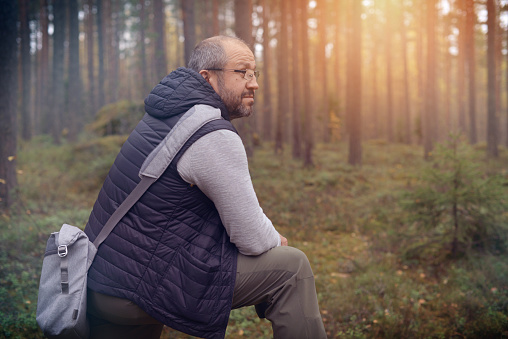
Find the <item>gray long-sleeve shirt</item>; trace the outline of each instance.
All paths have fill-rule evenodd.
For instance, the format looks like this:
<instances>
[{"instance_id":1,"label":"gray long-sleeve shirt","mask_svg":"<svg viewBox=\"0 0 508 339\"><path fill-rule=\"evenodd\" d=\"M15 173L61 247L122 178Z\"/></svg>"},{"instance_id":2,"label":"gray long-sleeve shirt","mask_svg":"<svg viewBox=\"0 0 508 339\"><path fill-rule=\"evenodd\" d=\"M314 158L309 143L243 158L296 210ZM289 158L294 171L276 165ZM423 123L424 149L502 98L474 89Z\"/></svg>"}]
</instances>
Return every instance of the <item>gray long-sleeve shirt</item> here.
<instances>
[{"instance_id":1,"label":"gray long-sleeve shirt","mask_svg":"<svg viewBox=\"0 0 508 339\"><path fill-rule=\"evenodd\" d=\"M281 244L279 233L275 229L271 221L266 216L260 206L254 190L248 168L247 156L241 138L235 133L228 130L217 130L202 137L193 144L183 155L177 164L177 168L180 175L187 183L197 185L204 194L213 201L217 209L232 243L236 245L240 253L247 255L258 255Z\"/></svg>"}]
</instances>

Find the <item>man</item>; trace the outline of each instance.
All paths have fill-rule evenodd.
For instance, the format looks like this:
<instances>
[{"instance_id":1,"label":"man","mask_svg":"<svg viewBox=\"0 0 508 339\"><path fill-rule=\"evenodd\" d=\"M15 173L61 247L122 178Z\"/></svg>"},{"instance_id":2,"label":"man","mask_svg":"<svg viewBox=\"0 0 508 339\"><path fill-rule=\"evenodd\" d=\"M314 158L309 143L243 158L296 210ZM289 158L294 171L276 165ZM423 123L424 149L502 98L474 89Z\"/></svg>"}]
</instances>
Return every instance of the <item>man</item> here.
<instances>
[{"instance_id":1,"label":"man","mask_svg":"<svg viewBox=\"0 0 508 339\"><path fill-rule=\"evenodd\" d=\"M259 315L271 321L275 338L326 338L318 306L313 275L307 257L300 251L287 245L287 239L278 233L260 207L251 182L244 147L230 120L250 116L258 87L255 61L251 50L238 38L219 36L207 39L197 45L189 61L189 68L180 68L165 77L145 99L146 114L124 144L104 183L85 230L92 242L110 216L140 180L137 174L146 170L144 163L148 155L167 135L170 140L182 140L181 146L175 146L176 141L167 142L167 153L174 157L162 176L156 181L118 224L101 246L89 271L89 314L92 338L159 338L163 324L183 332L203 338L223 338L231 309L255 304ZM199 122L195 131L185 127L188 121Z\"/></svg>"}]
</instances>

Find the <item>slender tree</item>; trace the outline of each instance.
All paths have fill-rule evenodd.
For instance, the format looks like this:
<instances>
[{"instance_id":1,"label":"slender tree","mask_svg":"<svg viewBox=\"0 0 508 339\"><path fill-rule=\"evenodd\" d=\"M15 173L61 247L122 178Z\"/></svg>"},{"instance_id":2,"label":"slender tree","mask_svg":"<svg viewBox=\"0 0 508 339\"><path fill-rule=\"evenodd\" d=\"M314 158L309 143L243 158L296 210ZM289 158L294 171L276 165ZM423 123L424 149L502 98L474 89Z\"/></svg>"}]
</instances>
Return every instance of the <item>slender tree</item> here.
<instances>
[{"instance_id":1,"label":"slender tree","mask_svg":"<svg viewBox=\"0 0 508 339\"><path fill-rule=\"evenodd\" d=\"M362 2L353 0L350 3L351 8L348 14L348 25L350 29L348 33L347 78L347 88L346 111L348 123L347 122L349 137L349 146L348 163L352 165L361 165L362 161L361 126L361 63L361 24Z\"/></svg>"},{"instance_id":2,"label":"slender tree","mask_svg":"<svg viewBox=\"0 0 508 339\"><path fill-rule=\"evenodd\" d=\"M288 28L287 30L288 20L287 16L288 10L288 0L282 0L279 2L280 24L280 30L277 45L278 58L277 73L278 101L278 108L276 118L275 147L275 153L281 153L283 150L284 128L286 117L285 113L288 109L289 105L289 97L287 75L289 71L288 68Z\"/></svg>"},{"instance_id":3,"label":"slender tree","mask_svg":"<svg viewBox=\"0 0 508 339\"><path fill-rule=\"evenodd\" d=\"M488 20L487 18L488 32L487 36L488 44L487 58L488 78L488 100L487 133L487 154L492 157L498 157L497 123L496 114L496 63L495 46L496 24L496 9L494 0L487 0L487 6Z\"/></svg>"},{"instance_id":4,"label":"slender tree","mask_svg":"<svg viewBox=\"0 0 508 339\"><path fill-rule=\"evenodd\" d=\"M245 42L250 47L252 47L253 40L252 29L252 0L235 0L234 4L235 22L235 26L234 26L236 35ZM253 134L253 121L250 119L237 119L235 123L244 144L248 156L252 157L254 153L252 134Z\"/></svg>"},{"instance_id":5,"label":"slender tree","mask_svg":"<svg viewBox=\"0 0 508 339\"><path fill-rule=\"evenodd\" d=\"M145 2L145 0L140 0L139 11L139 32L140 36L139 41L139 53L141 65L140 69L141 73L141 79L142 91L143 93L148 90L149 85L148 84L148 71L146 59L146 47L145 43L146 37L145 31L146 27Z\"/></svg>"},{"instance_id":6,"label":"slender tree","mask_svg":"<svg viewBox=\"0 0 508 339\"><path fill-rule=\"evenodd\" d=\"M97 25L97 33L98 55L98 78L97 76L98 84L98 105L99 109L105 105L105 92L104 83L106 78L104 65L105 55L104 48L105 50L104 41L104 35L105 37L104 28L104 0L96 0L97 13L96 17Z\"/></svg>"},{"instance_id":7,"label":"slender tree","mask_svg":"<svg viewBox=\"0 0 508 339\"><path fill-rule=\"evenodd\" d=\"M312 113L311 88L310 87L310 71L309 48L308 16L307 6L309 1L305 0L300 0L301 16L300 20L301 24L302 36L301 52L302 56L303 94L304 104L303 124L304 160L304 166L307 167L313 166L313 158L312 154L314 145Z\"/></svg>"},{"instance_id":8,"label":"slender tree","mask_svg":"<svg viewBox=\"0 0 508 339\"><path fill-rule=\"evenodd\" d=\"M459 34L458 41L458 54L457 77L457 83L458 91L457 89L458 117L458 127L460 132L466 133L467 129L466 118L465 92L466 78L465 79L466 71L466 22L465 13L466 13L464 1L459 1L457 6Z\"/></svg>"},{"instance_id":9,"label":"slender tree","mask_svg":"<svg viewBox=\"0 0 508 339\"><path fill-rule=\"evenodd\" d=\"M291 85L293 102L293 116L292 147L292 154L293 158L298 159L302 158L301 139L301 132L302 128L301 124L302 100L302 91L301 87L302 81L301 74L301 59L300 57L302 32L301 31L300 8L296 5L290 6L291 12L291 25L292 33L291 31L292 49L292 63L293 87Z\"/></svg>"},{"instance_id":10,"label":"slender tree","mask_svg":"<svg viewBox=\"0 0 508 339\"><path fill-rule=\"evenodd\" d=\"M94 62L94 39L93 0L87 0L85 11L87 19L86 20L87 57L88 88L88 92L89 114L92 118L95 114L97 109L95 87Z\"/></svg>"},{"instance_id":11,"label":"slender tree","mask_svg":"<svg viewBox=\"0 0 508 339\"><path fill-rule=\"evenodd\" d=\"M319 17L318 24L318 54L317 52L318 64L320 67L320 82L322 94L320 98L321 102L319 106L322 107L322 117L323 139L324 142L330 142L331 131L328 93L327 68L328 63L326 58L327 32L327 17L328 13L327 2L326 0L320 0L317 2L318 16Z\"/></svg>"},{"instance_id":12,"label":"slender tree","mask_svg":"<svg viewBox=\"0 0 508 339\"><path fill-rule=\"evenodd\" d=\"M82 86L80 73L79 50L79 21L78 17L79 13L78 4L78 0L69 0L68 4L69 8L69 42L68 75L68 92L69 90L68 101L67 124L69 127L69 136L71 140L75 140L78 133L78 119L82 120L82 109L81 94Z\"/></svg>"},{"instance_id":13,"label":"slender tree","mask_svg":"<svg viewBox=\"0 0 508 339\"><path fill-rule=\"evenodd\" d=\"M41 39L40 43L41 47L37 54L37 81L36 94L35 117L35 128L36 133L49 133L49 126L47 114L48 114L48 95L49 53L48 14L47 5L47 0L40 0L39 21L39 25L41 33Z\"/></svg>"},{"instance_id":14,"label":"slender tree","mask_svg":"<svg viewBox=\"0 0 508 339\"><path fill-rule=\"evenodd\" d=\"M54 26L53 41L53 55L52 78L52 85L51 100L53 113L51 122L53 126L52 131L52 135L56 143L60 143L60 139L62 131L62 123L64 120L64 66L65 40L66 14L66 0L55 0L52 2L54 18L53 21Z\"/></svg>"},{"instance_id":15,"label":"slender tree","mask_svg":"<svg viewBox=\"0 0 508 339\"><path fill-rule=\"evenodd\" d=\"M436 89L436 74L435 53L436 49L435 34L435 28L437 11L436 6L436 0L427 0L427 7L427 73L426 84L425 107L426 108L422 119L424 147L424 158L428 159L433 149L435 137L434 123L435 124L436 97L435 93Z\"/></svg>"},{"instance_id":16,"label":"slender tree","mask_svg":"<svg viewBox=\"0 0 508 339\"><path fill-rule=\"evenodd\" d=\"M16 1L4 0L0 0L0 49L3 53L0 53L0 155L0 209L7 211L13 200L13 191L17 184L15 167L16 161L16 148L17 144L16 125L17 83L16 65L17 35L17 27L18 9Z\"/></svg>"},{"instance_id":17,"label":"slender tree","mask_svg":"<svg viewBox=\"0 0 508 339\"><path fill-rule=\"evenodd\" d=\"M392 21L389 17L392 11L392 5L391 0L386 0L386 6L385 13L386 17L385 32L385 46L386 68L386 96L387 108L386 106L387 114L387 128L388 140L393 143L394 139L394 134L393 127L394 123L393 110L393 73L392 60L393 62L392 53L392 36L393 32Z\"/></svg>"},{"instance_id":18,"label":"slender tree","mask_svg":"<svg viewBox=\"0 0 508 339\"><path fill-rule=\"evenodd\" d=\"M405 124L404 133L404 142L410 145L411 141L411 111L410 94L409 73L407 53L407 32L404 15L404 8L401 8L400 17L400 24L401 46L401 53L403 61L403 68L404 100L404 120Z\"/></svg>"},{"instance_id":19,"label":"slender tree","mask_svg":"<svg viewBox=\"0 0 508 339\"><path fill-rule=\"evenodd\" d=\"M184 47L185 63L187 66L191 53L195 46L196 42L196 37L194 15L194 0L181 1L183 18L184 32Z\"/></svg>"},{"instance_id":20,"label":"slender tree","mask_svg":"<svg viewBox=\"0 0 508 339\"><path fill-rule=\"evenodd\" d=\"M465 36L466 35L465 41L467 70L469 90L468 97L469 95L469 140L471 144L477 144L476 109L476 81L475 70L476 66L475 49L475 41L474 30L476 19L474 0L467 0L465 4L466 14Z\"/></svg>"},{"instance_id":21,"label":"slender tree","mask_svg":"<svg viewBox=\"0 0 508 339\"><path fill-rule=\"evenodd\" d=\"M31 101L31 71L30 48L29 8L29 4L28 0L19 0L20 18L21 53L21 65L22 75L21 80L22 84L21 87L22 91L21 110L21 137L25 140L29 140L32 135L32 122L30 113Z\"/></svg>"},{"instance_id":22,"label":"slender tree","mask_svg":"<svg viewBox=\"0 0 508 339\"><path fill-rule=\"evenodd\" d=\"M269 10L269 6L266 0L261 0L262 13L263 45L263 73L266 75L262 77L262 88L261 90L263 94L263 138L268 141L273 140L272 130L272 111L271 90L270 75L269 77L271 64L270 55L270 40L269 25L268 25L270 16Z\"/></svg>"},{"instance_id":23,"label":"slender tree","mask_svg":"<svg viewBox=\"0 0 508 339\"><path fill-rule=\"evenodd\" d=\"M215 36L220 34L219 22L218 17L219 19L219 0L212 0L212 17L213 25L212 23L213 29L213 35Z\"/></svg>"},{"instance_id":24,"label":"slender tree","mask_svg":"<svg viewBox=\"0 0 508 339\"><path fill-rule=\"evenodd\" d=\"M154 61L156 74L158 79L160 79L167 75L167 68L165 34L165 3L161 0L153 0L154 22L154 27L156 36L155 41L155 59ZM186 0L181 3L189 3L189 6L193 5L193 1L189 0ZM186 59L186 63L189 61ZM186 39L187 41L187 34Z\"/></svg>"}]
</instances>

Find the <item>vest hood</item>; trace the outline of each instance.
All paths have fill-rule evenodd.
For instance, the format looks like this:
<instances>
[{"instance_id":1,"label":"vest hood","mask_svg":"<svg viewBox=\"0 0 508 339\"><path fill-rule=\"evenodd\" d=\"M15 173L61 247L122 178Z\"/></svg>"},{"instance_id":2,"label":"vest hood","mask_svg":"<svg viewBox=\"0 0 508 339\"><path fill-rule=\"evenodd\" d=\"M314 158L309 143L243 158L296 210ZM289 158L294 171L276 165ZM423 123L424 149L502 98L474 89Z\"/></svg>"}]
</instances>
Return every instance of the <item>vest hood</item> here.
<instances>
[{"instance_id":1,"label":"vest hood","mask_svg":"<svg viewBox=\"0 0 508 339\"><path fill-rule=\"evenodd\" d=\"M184 113L194 106L200 104L208 105L221 110L221 116L225 119L229 121L229 114L223 102L220 97L209 83L197 72L191 69L180 67L162 79L160 83L155 86L145 100L145 109L148 114L159 119L164 119Z\"/></svg>"}]
</instances>

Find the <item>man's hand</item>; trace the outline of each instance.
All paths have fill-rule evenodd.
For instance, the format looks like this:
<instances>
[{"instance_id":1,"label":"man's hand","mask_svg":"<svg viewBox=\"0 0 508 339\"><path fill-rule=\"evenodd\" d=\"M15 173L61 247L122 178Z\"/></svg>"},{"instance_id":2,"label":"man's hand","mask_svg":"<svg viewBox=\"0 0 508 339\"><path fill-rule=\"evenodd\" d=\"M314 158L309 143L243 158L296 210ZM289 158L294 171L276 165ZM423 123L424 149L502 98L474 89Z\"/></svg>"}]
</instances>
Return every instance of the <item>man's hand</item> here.
<instances>
[{"instance_id":1,"label":"man's hand","mask_svg":"<svg viewBox=\"0 0 508 339\"><path fill-rule=\"evenodd\" d=\"M279 234L281 241L281 246L288 246L288 242L287 238L286 238L283 236Z\"/></svg>"}]
</instances>

